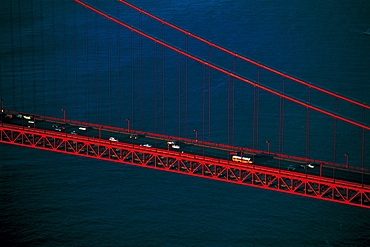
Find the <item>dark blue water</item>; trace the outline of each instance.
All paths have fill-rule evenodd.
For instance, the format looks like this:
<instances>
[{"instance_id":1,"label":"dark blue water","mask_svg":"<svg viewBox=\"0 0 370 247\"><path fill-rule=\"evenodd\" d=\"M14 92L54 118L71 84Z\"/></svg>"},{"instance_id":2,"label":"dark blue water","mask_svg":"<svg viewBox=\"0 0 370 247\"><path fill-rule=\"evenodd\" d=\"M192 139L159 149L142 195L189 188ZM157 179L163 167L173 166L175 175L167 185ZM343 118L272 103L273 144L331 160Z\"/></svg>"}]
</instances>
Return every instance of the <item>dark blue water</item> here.
<instances>
[{"instance_id":1,"label":"dark blue water","mask_svg":"<svg viewBox=\"0 0 370 247\"><path fill-rule=\"evenodd\" d=\"M370 245L369 209L356 207L254 188L120 164L9 145L0 144L0 240L3 246L288 246L366 246ZM166 48L164 61L161 47L89 11L73 1L9 1L4 2L1 12L1 40L0 95L6 109L63 117L62 108L66 110L69 119L126 127L128 117L134 129L193 138L195 128L204 140L266 150L265 141L270 140L272 152L279 152L279 98L261 91L258 144L253 137L253 118L254 88L239 81L234 82L235 90L230 89L231 81L227 76L211 71L192 61L188 61L188 79L186 87L186 59ZM147 11L234 51L363 102L369 102L370 83L370 36L362 34L370 27L370 4L366 1L263 1L130 1ZM286 102L284 153L330 161L345 162L344 153L349 153L351 165L362 166L362 155L365 159L364 166L369 168L368 132L365 133L365 154L361 149L362 133L360 129L343 123L337 123L337 153L333 154L333 119L311 111L310 147L308 152L305 138L307 133L306 108ZM233 58L188 38L189 51L237 72L257 81L258 69L238 60L233 69ZM115 1L92 0L94 5L136 26L140 26L158 37L163 37L162 25L149 21ZM368 122L369 113L343 102L338 102L338 112L360 121ZM336 101L319 93L311 92L312 102L331 110L335 109ZM280 90L283 79L260 70L260 81ZM286 80L286 91L304 99L308 99L308 89ZM169 29L164 29L165 39L184 49L185 37ZM234 103L227 101L228 97L234 98Z\"/></svg>"}]
</instances>

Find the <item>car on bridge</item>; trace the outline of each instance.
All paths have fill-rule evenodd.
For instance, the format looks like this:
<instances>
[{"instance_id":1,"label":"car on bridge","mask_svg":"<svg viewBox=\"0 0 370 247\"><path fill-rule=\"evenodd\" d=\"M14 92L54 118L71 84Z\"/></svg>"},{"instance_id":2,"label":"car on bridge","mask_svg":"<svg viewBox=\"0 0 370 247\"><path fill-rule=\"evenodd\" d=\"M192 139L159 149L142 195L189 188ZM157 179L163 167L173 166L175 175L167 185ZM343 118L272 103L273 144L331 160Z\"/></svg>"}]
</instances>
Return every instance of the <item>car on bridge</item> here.
<instances>
[{"instance_id":1,"label":"car on bridge","mask_svg":"<svg viewBox=\"0 0 370 247\"><path fill-rule=\"evenodd\" d=\"M310 168L315 168L316 166L316 164L310 163L309 163L306 165Z\"/></svg>"},{"instance_id":2,"label":"car on bridge","mask_svg":"<svg viewBox=\"0 0 370 247\"><path fill-rule=\"evenodd\" d=\"M167 141L167 143L170 147L171 145L171 148L176 149L180 149L180 147L179 143L178 143L174 141Z\"/></svg>"},{"instance_id":3,"label":"car on bridge","mask_svg":"<svg viewBox=\"0 0 370 247\"><path fill-rule=\"evenodd\" d=\"M131 134L130 137L132 139L137 139L143 137L145 137L145 135L141 134Z\"/></svg>"},{"instance_id":4,"label":"car on bridge","mask_svg":"<svg viewBox=\"0 0 370 247\"><path fill-rule=\"evenodd\" d=\"M315 164L311 163L304 163L306 164L301 164L300 167L305 169L310 168L312 169L315 168Z\"/></svg>"},{"instance_id":5,"label":"car on bridge","mask_svg":"<svg viewBox=\"0 0 370 247\"><path fill-rule=\"evenodd\" d=\"M242 163L253 164L253 162L250 157L239 156L237 155L233 155L232 157L232 161L240 162Z\"/></svg>"},{"instance_id":6,"label":"car on bridge","mask_svg":"<svg viewBox=\"0 0 370 247\"><path fill-rule=\"evenodd\" d=\"M55 130L60 131L67 129L66 128L57 124L53 124L52 127L53 128L55 128Z\"/></svg>"},{"instance_id":7,"label":"car on bridge","mask_svg":"<svg viewBox=\"0 0 370 247\"><path fill-rule=\"evenodd\" d=\"M118 141L118 139L112 136L110 138L109 136L109 141L119 142Z\"/></svg>"},{"instance_id":8,"label":"car on bridge","mask_svg":"<svg viewBox=\"0 0 370 247\"><path fill-rule=\"evenodd\" d=\"M292 165L287 166L287 170L290 171L295 171L297 169L298 165L294 164L290 164Z\"/></svg>"},{"instance_id":9,"label":"car on bridge","mask_svg":"<svg viewBox=\"0 0 370 247\"><path fill-rule=\"evenodd\" d=\"M171 146L173 149L180 149L180 145L176 144L175 144Z\"/></svg>"}]
</instances>

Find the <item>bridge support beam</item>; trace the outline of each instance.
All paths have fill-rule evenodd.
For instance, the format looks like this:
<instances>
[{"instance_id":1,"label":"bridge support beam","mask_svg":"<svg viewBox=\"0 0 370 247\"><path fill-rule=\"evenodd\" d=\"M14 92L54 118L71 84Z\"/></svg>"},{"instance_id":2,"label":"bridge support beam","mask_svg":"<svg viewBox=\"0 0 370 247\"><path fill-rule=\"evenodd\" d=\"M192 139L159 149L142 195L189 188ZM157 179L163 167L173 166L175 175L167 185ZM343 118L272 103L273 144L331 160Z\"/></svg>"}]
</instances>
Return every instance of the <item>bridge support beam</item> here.
<instances>
[{"instance_id":1,"label":"bridge support beam","mask_svg":"<svg viewBox=\"0 0 370 247\"><path fill-rule=\"evenodd\" d=\"M42 129L17 127L4 124L0 128L0 142L10 144L35 148L57 152L70 154L116 162L168 171L217 180L240 184L309 197L352 205L370 208L370 186L363 186L358 184L310 175L287 171L283 173L277 169L261 167L250 164L243 164L227 160L217 159L196 155L124 143L119 142L115 143L97 138L90 138L52 131L46 131Z\"/></svg>"}]
</instances>

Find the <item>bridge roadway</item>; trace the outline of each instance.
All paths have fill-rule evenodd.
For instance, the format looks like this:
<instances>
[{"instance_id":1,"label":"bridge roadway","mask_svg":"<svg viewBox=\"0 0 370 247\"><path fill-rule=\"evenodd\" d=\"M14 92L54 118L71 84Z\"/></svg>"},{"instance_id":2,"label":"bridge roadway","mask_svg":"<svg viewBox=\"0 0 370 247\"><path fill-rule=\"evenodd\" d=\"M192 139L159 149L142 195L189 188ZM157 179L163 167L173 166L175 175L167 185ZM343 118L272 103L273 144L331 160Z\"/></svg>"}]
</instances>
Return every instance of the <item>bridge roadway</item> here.
<instances>
[{"instance_id":1,"label":"bridge roadway","mask_svg":"<svg viewBox=\"0 0 370 247\"><path fill-rule=\"evenodd\" d=\"M20 126L24 126L24 128L33 128L42 129L50 131L60 132L82 136L102 139L107 140L112 137L120 142L145 146L160 149L169 150L226 160L231 160L233 155L248 157L253 161L253 165L278 169L282 173L289 171L312 175L321 176L331 179L336 179L359 184L370 185L370 172L366 170L364 171L336 166L323 162L309 162L300 160L293 158L286 158L264 152L259 153L256 151L229 148L213 145L195 140L179 141L174 137L166 137L157 135L145 134L134 130L110 129L103 127L97 127L98 125L79 124L70 120L64 121L60 119L43 118L39 116L25 115L21 113L16 113L8 114L4 112L0 117L0 124L8 124ZM167 143L170 141L174 141L179 148L173 148L172 144ZM312 164L314 168L308 167L308 164Z\"/></svg>"}]
</instances>

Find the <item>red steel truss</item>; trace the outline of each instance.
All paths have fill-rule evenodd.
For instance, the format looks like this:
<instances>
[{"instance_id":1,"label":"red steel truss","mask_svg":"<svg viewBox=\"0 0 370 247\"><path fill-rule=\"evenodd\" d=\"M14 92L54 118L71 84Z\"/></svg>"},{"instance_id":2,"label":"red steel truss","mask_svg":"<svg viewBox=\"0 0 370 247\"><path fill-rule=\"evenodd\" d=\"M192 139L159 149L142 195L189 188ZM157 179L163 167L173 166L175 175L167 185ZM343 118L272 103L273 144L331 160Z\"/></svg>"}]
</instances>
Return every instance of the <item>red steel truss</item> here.
<instances>
[{"instance_id":1,"label":"red steel truss","mask_svg":"<svg viewBox=\"0 0 370 247\"><path fill-rule=\"evenodd\" d=\"M17 145L94 158L174 172L223 181L278 191L347 204L370 208L370 186L365 186L353 183L310 175L257 166L250 164L242 165L240 163L229 160L217 159L196 155L124 143L112 142L100 139L74 135L52 131L16 126L0 126L0 142Z\"/></svg>"}]
</instances>

